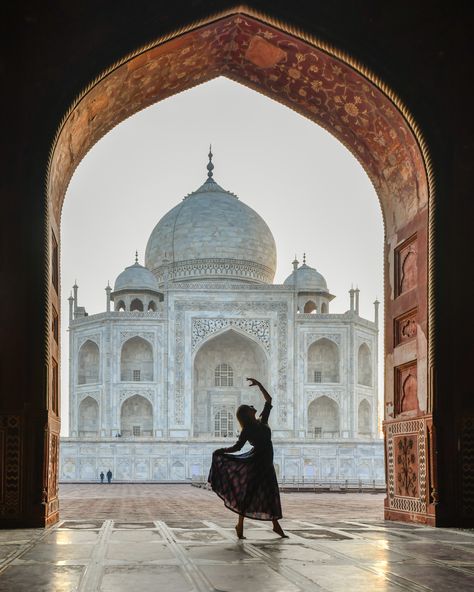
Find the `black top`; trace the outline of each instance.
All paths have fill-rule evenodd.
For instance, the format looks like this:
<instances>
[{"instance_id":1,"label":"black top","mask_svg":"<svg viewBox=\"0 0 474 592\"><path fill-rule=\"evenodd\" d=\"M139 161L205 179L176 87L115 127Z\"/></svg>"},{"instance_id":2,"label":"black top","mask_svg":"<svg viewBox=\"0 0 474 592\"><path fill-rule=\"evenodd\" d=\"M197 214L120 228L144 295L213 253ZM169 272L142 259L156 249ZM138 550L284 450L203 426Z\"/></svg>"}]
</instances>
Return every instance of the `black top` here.
<instances>
[{"instance_id":1,"label":"black top","mask_svg":"<svg viewBox=\"0 0 474 592\"><path fill-rule=\"evenodd\" d=\"M242 448L248 440L253 447L252 453L255 454L269 455L273 458L273 448L271 440L271 430L268 424L269 415L272 408L271 403L266 402L258 420L247 425L242 431L237 442L231 447L224 449L226 453L234 452L242 449Z\"/></svg>"}]
</instances>

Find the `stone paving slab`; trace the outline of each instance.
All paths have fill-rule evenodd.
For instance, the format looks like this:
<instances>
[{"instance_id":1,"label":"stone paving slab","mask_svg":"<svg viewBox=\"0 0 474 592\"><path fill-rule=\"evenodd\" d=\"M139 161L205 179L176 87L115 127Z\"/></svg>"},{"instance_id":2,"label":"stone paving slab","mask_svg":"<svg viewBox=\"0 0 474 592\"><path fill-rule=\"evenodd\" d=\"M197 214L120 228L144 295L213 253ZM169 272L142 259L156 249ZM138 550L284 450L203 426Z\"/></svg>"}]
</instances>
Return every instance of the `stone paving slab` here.
<instances>
[{"instance_id":1,"label":"stone paving slab","mask_svg":"<svg viewBox=\"0 0 474 592\"><path fill-rule=\"evenodd\" d=\"M298 592L320 591L333 592L426 592L463 591L474 590L474 532L381 522L379 515L370 520L363 512L364 497L354 500L334 494L330 503L338 508L337 517L317 507L320 494L310 503L305 497L291 503L288 512L283 501L289 539L280 539L271 529L270 522L246 521L246 540L237 540L234 529L235 517L228 511L210 510L212 505L219 507L219 501L208 497L207 492L180 485L181 490L172 489L175 496L181 491L190 508L184 516L165 508L152 520L149 512L136 512L128 521L123 514L123 505L114 518L101 518L90 511L82 518L70 507L69 516L50 529L3 531L0 537L0 592L109 592L162 590L166 592ZM151 492L127 490L130 499L148 499ZM107 509L105 495L101 498L100 511L109 513L116 497L111 498ZM157 491L158 498L171 505L168 491ZM369 500L366 515L377 514ZM176 505L180 510L184 502L177 498ZM196 508L207 510L200 516ZM348 500L345 509L341 497ZM310 518L316 513L320 519Z\"/></svg>"},{"instance_id":2,"label":"stone paving slab","mask_svg":"<svg viewBox=\"0 0 474 592\"><path fill-rule=\"evenodd\" d=\"M193 522L204 519L219 519L230 520L232 525L234 519L224 505L212 491L190 485L172 484L60 484L60 510L62 519L74 519L87 517L142 522L159 519L164 520L168 523L174 520ZM305 517L312 520L326 519L332 521L357 519L363 516L365 520L383 521L383 500L386 494L378 493L329 493L295 492L281 494L283 512L286 519Z\"/></svg>"}]
</instances>

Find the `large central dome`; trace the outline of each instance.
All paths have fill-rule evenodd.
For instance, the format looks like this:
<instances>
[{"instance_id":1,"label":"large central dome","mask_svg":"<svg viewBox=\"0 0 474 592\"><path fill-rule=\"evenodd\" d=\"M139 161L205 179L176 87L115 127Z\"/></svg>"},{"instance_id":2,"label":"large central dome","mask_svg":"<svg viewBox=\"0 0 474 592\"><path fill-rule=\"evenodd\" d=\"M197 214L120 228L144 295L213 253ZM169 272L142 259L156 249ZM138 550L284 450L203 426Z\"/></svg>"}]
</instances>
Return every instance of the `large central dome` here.
<instances>
[{"instance_id":1,"label":"large central dome","mask_svg":"<svg viewBox=\"0 0 474 592\"><path fill-rule=\"evenodd\" d=\"M183 199L183 201L167 213L157 224L151 234L146 247L145 264L156 276L159 284L163 283L166 270L170 281L186 281L233 280L254 283L272 283L276 267L276 248L273 236L265 221L251 208L242 202L233 194L225 190L216 183L212 177L213 166L210 155L208 179L201 187Z\"/></svg>"}]
</instances>

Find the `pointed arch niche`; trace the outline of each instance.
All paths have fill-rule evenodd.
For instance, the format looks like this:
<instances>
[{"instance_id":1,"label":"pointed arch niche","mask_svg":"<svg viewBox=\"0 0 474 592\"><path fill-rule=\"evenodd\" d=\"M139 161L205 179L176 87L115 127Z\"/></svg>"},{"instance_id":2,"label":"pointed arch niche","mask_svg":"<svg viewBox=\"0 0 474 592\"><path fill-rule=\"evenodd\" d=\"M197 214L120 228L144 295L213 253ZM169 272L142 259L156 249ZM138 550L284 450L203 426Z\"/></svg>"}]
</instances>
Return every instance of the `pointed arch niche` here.
<instances>
[{"instance_id":1,"label":"pointed arch niche","mask_svg":"<svg viewBox=\"0 0 474 592\"><path fill-rule=\"evenodd\" d=\"M153 434L153 408L151 403L144 397L137 394L125 400L121 407L120 419L121 431L122 437L151 437Z\"/></svg>"},{"instance_id":2,"label":"pointed arch niche","mask_svg":"<svg viewBox=\"0 0 474 592\"><path fill-rule=\"evenodd\" d=\"M81 385L99 382L100 370L100 353L98 345L93 340L87 340L79 349L77 362L78 366L77 377L77 384Z\"/></svg>"},{"instance_id":3,"label":"pointed arch niche","mask_svg":"<svg viewBox=\"0 0 474 592\"><path fill-rule=\"evenodd\" d=\"M229 419L229 413L234 419L232 425L238 427L235 421L235 411L241 403L252 404L259 410L263 407L263 399L257 388L249 389L246 377L256 377L264 384L268 384L268 358L261 345L253 339L241 332L233 329L226 329L203 342L195 354L193 368L193 416L194 422L193 431L194 435L220 436L235 436L234 430L216 428L216 417Z\"/></svg>"},{"instance_id":4,"label":"pointed arch niche","mask_svg":"<svg viewBox=\"0 0 474 592\"><path fill-rule=\"evenodd\" d=\"M79 437L99 437L99 403L92 397L88 396L83 399L79 405L78 414L78 431Z\"/></svg>"},{"instance_id":5,"label":"pointed arch niche","mask_svg":"<svg viewBox=\"0 0 474 592\"><path fill-rule=\"evenodd\" d=\"M340 433L340 428L339 407L337 402L324 395L311 402L308 408L308 431L310 435L316 438L330 439L339 437Z\"/></svg>"},{"instance_id":6,"label":"pointed arch niche","mask_svg":"<svg viewBox=\"0 0 474 592\"><path fill-rule=\"evenodd\" d=\"M311 344L308 349L307 360L308 373L307 382L332 383L338 383L340 380L340 357L338 345L332 340L325 338L321 338Z\"/></svg>"},{"instance_id":7,"label":"pointed arch niche","mask_svg":"<svg viewBox=\"0 0 474 592\"><path fill-rule=\"evenodd\" d=\"M153 381L153 367L154 363L153 356L153 347L148 341L138 336L129 339L122 345L120 361L120 377L121 381Z\"/></svg>"},{"instance_id":8,"label":"pointed arch niche","mask_svg":"<svg viewBox=\"0 0 474 592\"><path fill-rule=\"evenodd\" d=\"M340 51L292 26L240 6L170 33L127 56L101 74L82 92L61 121L51 149L47 172L47 222L45 260L48 282L46 289L45 349L50 376L52 372L54 345L49 331L52 306L59 311L57 250L60 243L60 215L66 189L75 169L92 146L114 126L141 109L217 76L226 76L288 106L329 131L350 150L362 165L373 183L381 204L385 226L385 408L386 446L389 451L396 445L396 438L408 431L411 424L397 414L399 393L394 375L397 365L416 360L418 378L415 396L418 403L416 414L420 422L415 438L431 439L432 396L429 386L434 364L434 283L427 280L434 252L434 187L427 148L414 120L397 95L365 67ZM394 496L386 499L385 516L390 518L435 524L435 504L431 492L436 490L435 472L429 460L413 464L426 486L413 500ZM394 353L396 320L417 306L417 328L416 351ZM58 477L57 454L44 456L44 491L49 492L43 506L45 523L53 523L59 518L56 486L48 481ZM51 450L59 434L59 425L51 420L44 449ZM387 477L389 490L394 490L398 468L389 462ZM51 399L53 386L51 380L44 401Z\"/></svg>"}]
</instances>

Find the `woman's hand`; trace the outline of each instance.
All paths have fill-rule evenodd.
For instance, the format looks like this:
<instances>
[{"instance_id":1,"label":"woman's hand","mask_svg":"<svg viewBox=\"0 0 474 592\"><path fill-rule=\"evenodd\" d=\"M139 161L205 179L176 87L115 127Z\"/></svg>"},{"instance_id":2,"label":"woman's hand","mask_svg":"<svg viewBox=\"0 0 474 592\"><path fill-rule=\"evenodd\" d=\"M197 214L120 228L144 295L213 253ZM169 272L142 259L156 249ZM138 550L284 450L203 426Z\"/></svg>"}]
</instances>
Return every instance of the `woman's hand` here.
<instances>
[{"instance_id":1,"label":"woman's hand","mask_svg":"<svg viewBox=\"0 0 474 592\"><path fill-rule=\"evenodd\" d=\"M247 377L246 380L250 382L249 387L256 386L261 386L261 383L257 380L255 378L251 378Z\"/></svg>"},{"instance_id":2,"label":"woman's hand","mask_svg":"<svg viewBox=\"0 0 474 592\"><path fill-rule=\"evenodd\" d=\"M213 454L217 455L221 455L225 453L226 449L222 448L215 450Z\"/></svg>"}]
</instances>

